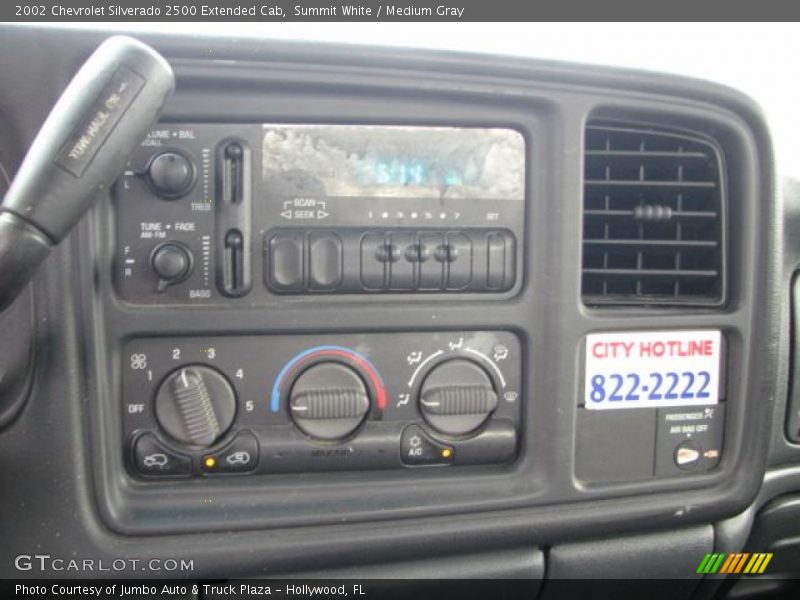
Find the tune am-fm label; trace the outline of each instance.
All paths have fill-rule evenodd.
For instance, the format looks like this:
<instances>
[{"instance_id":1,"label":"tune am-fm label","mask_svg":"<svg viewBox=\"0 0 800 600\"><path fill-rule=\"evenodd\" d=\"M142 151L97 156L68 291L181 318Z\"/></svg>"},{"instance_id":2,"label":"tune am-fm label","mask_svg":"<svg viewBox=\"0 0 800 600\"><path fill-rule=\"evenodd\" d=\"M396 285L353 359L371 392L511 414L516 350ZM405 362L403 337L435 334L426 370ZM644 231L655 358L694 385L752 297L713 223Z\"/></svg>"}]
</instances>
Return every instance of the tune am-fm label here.
<instances>
[{"instance_id":1,"label":"tune am-fm label","mask_svg":"<svg viewBox=\"0 0 800 600\"><path fill-rule=\"evenodd\" d=\"M585 361L584 404L587 409L597 410L673 406L716 404L719 400L722 335L719 330L693 330L689 331L656 331L600 333L588 335L586 339Z\"/></svg>"}]
</instances>

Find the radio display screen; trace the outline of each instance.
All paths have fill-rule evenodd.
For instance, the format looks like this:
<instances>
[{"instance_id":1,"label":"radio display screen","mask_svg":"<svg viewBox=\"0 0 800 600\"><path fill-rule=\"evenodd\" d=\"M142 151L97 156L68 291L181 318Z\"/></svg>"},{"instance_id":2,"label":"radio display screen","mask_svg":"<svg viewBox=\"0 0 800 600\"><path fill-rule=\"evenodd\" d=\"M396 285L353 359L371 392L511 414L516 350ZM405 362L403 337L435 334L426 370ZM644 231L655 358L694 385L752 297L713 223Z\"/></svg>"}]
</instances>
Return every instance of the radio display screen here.
<instances>
[{"instance_id":1,"label":"radio display screen","mask_svg":"<svg viewBox=\"0 0 800 600\"><path fill-rule=\"evenodd\" d=\"M519 132L512 129L343 125L264 125L263 150L263 178L268 190L278 196L462 199L505 200L523 200L525 185L525 140Z\"/></svg>"}]
</instances>

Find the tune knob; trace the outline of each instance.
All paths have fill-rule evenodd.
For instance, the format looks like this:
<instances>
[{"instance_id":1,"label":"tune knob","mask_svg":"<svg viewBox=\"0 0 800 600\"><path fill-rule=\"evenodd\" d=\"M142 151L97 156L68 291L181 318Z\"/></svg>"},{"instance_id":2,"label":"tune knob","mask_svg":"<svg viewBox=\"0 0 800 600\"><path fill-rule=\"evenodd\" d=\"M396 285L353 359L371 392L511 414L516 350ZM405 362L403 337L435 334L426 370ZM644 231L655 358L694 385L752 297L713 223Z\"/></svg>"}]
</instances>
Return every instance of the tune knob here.
<instances>
[{"instance_id":1,"label":"tune knob","mask_svg":"<svg viewBox=\"0 0 800 600\"><path fill-rule=\"evenodd\" d=\"M209 447L226 432L232 423L236 408L236 397L233 388L224 376L218 370L202 365L188 365L179 368L168 375L158 389L155 402L155 409L157 420L166 433L179 442L199 447Z\"/></svg>"},{"instance_id":2,"label":"tune knob","mask_svg":"<svg viewBox=\"0 0 800 600\"><path fill-rule=\"evenodd\" d=\"M189 192L194 182L195 176L195 169L191 160L182 154L174 151L167 151L156 155L150 162L147 168L147 180L154 192L164 199L170 200L179 198Z\"/></svg>"},{"instance_id":3,"label":"tune knob","mask_svg":"<svg viewBox=\"0 0 800 600\"><path fill-rule=\"evenodd\" d=\"M156 247L151 254L151 266L158 278L158 291L163 292L167 286L183 281L190 275L193 263L193 257L191 251L182 244L175 242L167 242Z\"/></svg>"},{"instance_id":4,"label":"tune knob","mask_svg":"<svg viewBox=\"0 0 800 600\"><path fill-rule=\"evenodd\" d=\"M420 410L428 423L440 432L451 435L466 435L482 425L497 406L497 396L491 379L482 367L469 359L454 359L435 366L426 377L421 387L419 397Z\"/></svg>"},{"instance_id":5,"label":"tune knob","mask_svg":"<svg viewBox=\"0 0 800 600\"><path fill-rule=\"evenodd\" d=\"M289 397L289 409L296 426L307 434L315 438L332 441L342 439L350 435L359 427L370 407L370 399L368 391L360 376L351 368L339 363L330 361L316 364L301 373L292 386Z\"/></svg>"}]
</instances>

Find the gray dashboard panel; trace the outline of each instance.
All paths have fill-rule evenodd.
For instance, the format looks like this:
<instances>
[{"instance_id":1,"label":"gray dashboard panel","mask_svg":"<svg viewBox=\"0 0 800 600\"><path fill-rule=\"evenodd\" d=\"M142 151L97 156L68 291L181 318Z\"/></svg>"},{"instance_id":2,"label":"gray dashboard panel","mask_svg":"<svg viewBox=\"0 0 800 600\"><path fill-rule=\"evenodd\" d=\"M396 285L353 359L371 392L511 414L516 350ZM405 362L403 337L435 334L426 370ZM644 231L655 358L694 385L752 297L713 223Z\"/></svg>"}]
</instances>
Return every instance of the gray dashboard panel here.
<instances>
[{"instance_id":1,"label":"gray dashboard panel","mask_svg":"<svg viewBox=\"0 0 800 600\"><path fill-rule=\"evenodd\" d=\"M57 555L77 546L96 556L194 556L203 577L259 575L296 570L299 559L311 557L330 568L351 564L369 552L376 561L405 560L422 542L428 554L546 544L593 536L706 523L738 513L752 501L761 483L771 431L777 367L786 328L780 273L780 206L774 199L771 151L763 120L747 98L718 86L663 76L486 57L350 48L143 36L170 58L178 78L178 91L167 110L166 121L321 122L502 126L520 130L531 143L523 282L517 293L489 305L477 298L406 303L389 298L339 300L323 309L300 299L256 307L241 302L237 311L208 307L187 313L129 305L116 299L111 276L113 209L106 198L55 253L35 283L41 354L30 402L13 427L0 435L0 454L16 484L0 498L4 511L30 515L4 525L3 565L9 565L18 548L40 545ZM290 477L209 485L187 482L184 491L197 490L196 502L175 504L172 484L153 489L130 479L121 467L120 345L134 335L190 335L200 324L206 335L363 332L379 322L382 330L510 329L520 338L527 357L525 435L520 459L510 467L453 472L347 477L324 475L300 482ZM738 196L731 197L731 237L742 241L731 257L730 302L724 310L590 310L580 306L579 238L583 124L593 115L663 123L694 123L725 143ZM585 487L574 476L574 447L582 336L591 331L645 328L723 328L729 340L729 414L725 436L730 444L716 473L679 479ZM27 53L38 76L14 66L2 70L0 117L16 137L27 142L75 67L102 35L8 27L0 40L1 55ZM275 517L272 508L311 490L321 501L289 517ZM337 494L337 511L332 514L325 494ZM485 496L487 488L500 492L493 499ZM347 498L361 498L357 511ZM194 532L190 538L167 534Z\"/></svg>"}]
</instances>

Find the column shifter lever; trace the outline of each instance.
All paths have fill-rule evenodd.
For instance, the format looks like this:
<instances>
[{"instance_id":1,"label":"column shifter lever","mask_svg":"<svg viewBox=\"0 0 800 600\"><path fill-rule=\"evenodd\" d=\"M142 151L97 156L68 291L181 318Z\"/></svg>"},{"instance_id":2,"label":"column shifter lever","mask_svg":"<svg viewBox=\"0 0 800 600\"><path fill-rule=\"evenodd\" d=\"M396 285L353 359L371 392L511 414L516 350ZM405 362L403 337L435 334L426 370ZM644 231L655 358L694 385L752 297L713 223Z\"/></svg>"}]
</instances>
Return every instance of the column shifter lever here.
<instances>
[{"instance_id":1,"label":"column shifter lever","mask_svg":"<svg viewBox=\"0 0 800 600\"><path fill-rule=\"evenodd\" d=\"M174 87L174 76L167 61L150 47L129 37L115 36L103 42L87 60L64 91L36 136L5 197L0 212L0 311L9 306L30 280L39 264L48 256L51 248L62 240L90 207L98 193L108 188L124 167L131 154L155 121Z\"/></svg>"}]
</instances>

